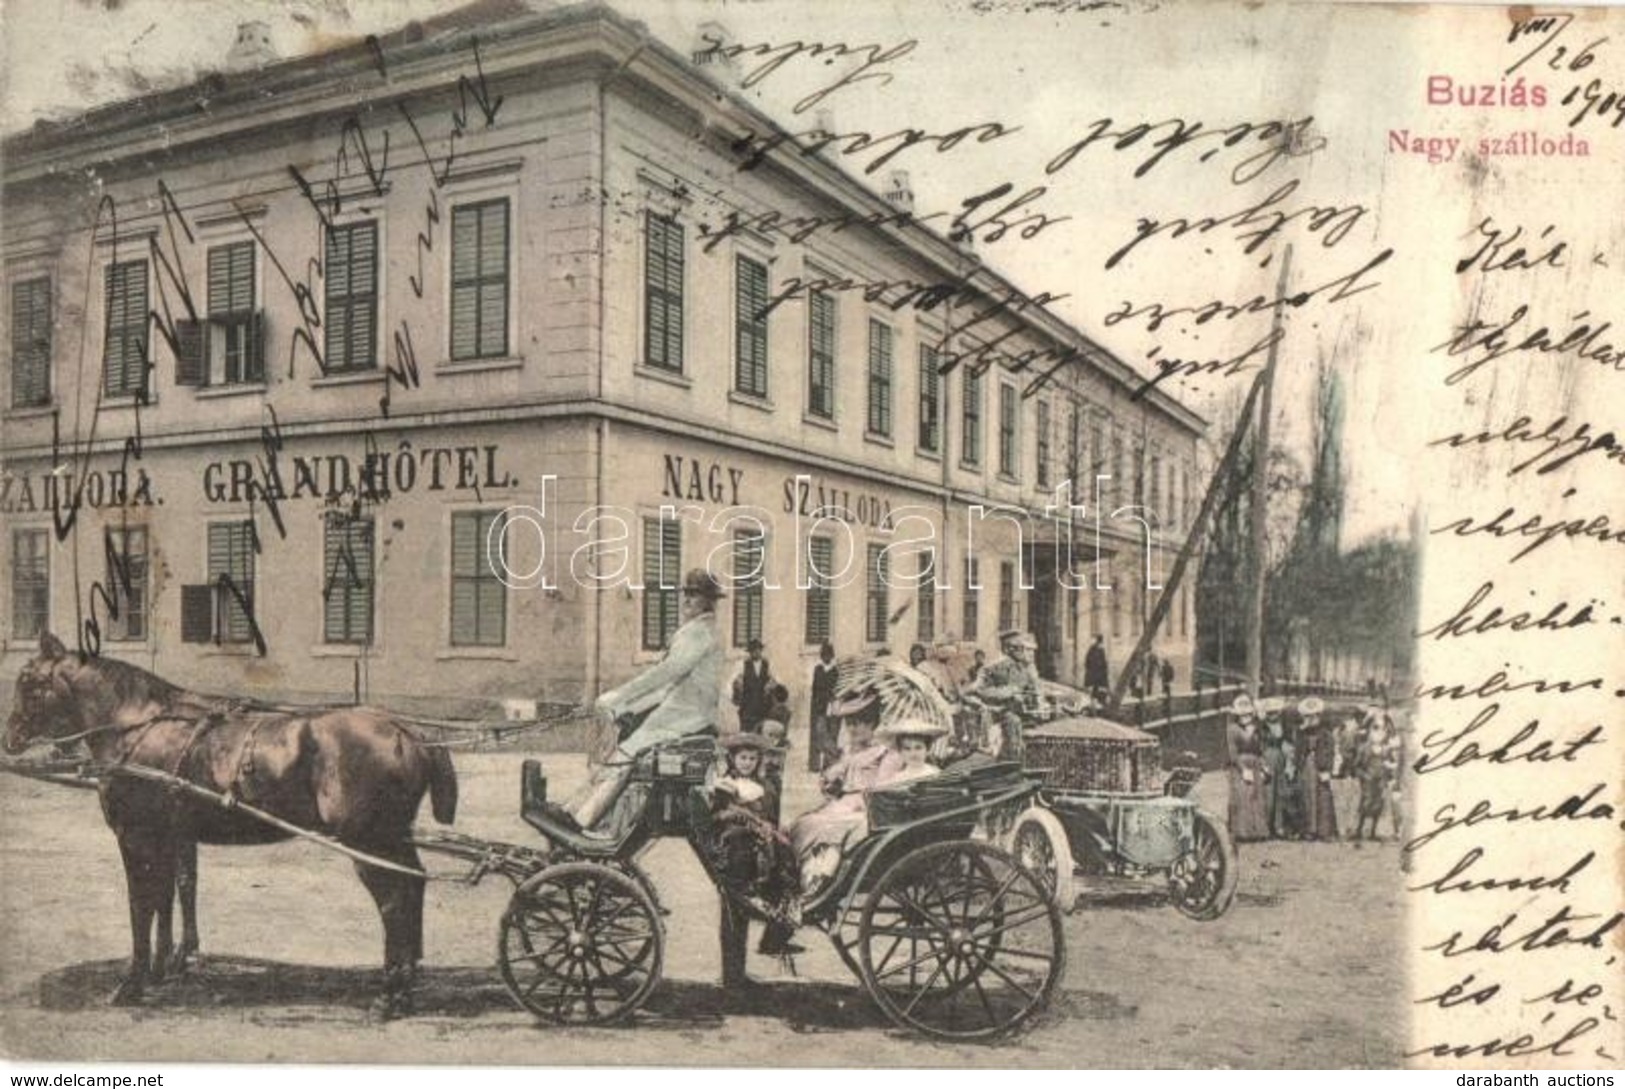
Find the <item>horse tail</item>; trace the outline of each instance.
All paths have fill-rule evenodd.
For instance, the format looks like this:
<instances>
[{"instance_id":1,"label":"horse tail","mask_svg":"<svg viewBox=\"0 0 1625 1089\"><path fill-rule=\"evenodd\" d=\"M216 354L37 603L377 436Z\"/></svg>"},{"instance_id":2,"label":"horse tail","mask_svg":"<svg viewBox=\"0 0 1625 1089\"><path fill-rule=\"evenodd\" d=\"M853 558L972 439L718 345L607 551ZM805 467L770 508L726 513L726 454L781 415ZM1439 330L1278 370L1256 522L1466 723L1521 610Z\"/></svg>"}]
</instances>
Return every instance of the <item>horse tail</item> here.
<instances>
[{"instance_id":1,"label":"horse tail","mask_svg":"<svg viewBox=\"0 0 1625 1089\"><path fill-rule=\"evenodd\" d=\"M454 767L449 752L443 747L435 746L427 749L429 764L429 783L432 811L436 822L448 825L454 822L458 797L457 781Z\"/></svg>"}]
</instances>

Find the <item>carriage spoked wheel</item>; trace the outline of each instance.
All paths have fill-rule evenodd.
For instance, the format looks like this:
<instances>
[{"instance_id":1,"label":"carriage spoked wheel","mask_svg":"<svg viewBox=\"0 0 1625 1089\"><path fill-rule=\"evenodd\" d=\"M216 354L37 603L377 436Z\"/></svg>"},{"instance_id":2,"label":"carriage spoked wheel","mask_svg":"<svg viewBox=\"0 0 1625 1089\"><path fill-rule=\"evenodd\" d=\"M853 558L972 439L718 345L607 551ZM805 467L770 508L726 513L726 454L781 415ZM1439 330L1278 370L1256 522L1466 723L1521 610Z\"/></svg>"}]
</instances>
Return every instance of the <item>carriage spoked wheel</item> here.
<instances>
[{"instance_id":1,"label":"carriage spoked wheel","mask_svg":"<svg viewBox=\"0 0 1625 1089\"><path fill-rule=\"evenodd\" d=\"M1226 829L1210 816L1199 811L1194 816L1192 848L1175 862L1170 871L1170 898L1175 908L1188 917L1198 921L1210 921L1219 917L1228 909L1236 892L1238 873L1236 849Z\"/></svg>"},{"instance_id":2,"label":"carriage spoked wheel","mask_svg":"<svg viewBox=\"0 0 1625 1089\"><path fill-rule=\"evenodd\" d=\"M584 1025L608 1024L628 1016L642 1005L660 978L664 937L657 911L642 887L628 875L600 864L580 862L551 866L532 877L517 889L501 922L499 946L500 972L515 1001L541 1019L557 1024Z\"/></svg>"},{"instance_id":3,"label":"carriage spoked wheel","mask_svg":"<svg viewBox=\"0 0 1625 1089\"><path fill-rule=\"evenodd\" d=\"M1065 965L1060 915L1051 896L1038 879L1005 851L978 841L940 843L911 852L890 867L871 888L859 926L860 963L865 985L888 1017L901 1027L945 1039L987 1039L1015 1031L1046 1005Z\"/></svg>"},{"instance_id":4,"label":"carriage spoked wheel","mask_svg":"<svg viewBox=\"0 0 1625 1089\"><path fill-rule=\"evenodd\" d=\"M1077 897L1074 863L1068 838L1058 818L1047 809L1035 806L1023 812L1017 819L1009 839L1009 849L1018 862L1036 876L1062 911L1069 914L1075 910Z\"/></svg>"}]
</instances>

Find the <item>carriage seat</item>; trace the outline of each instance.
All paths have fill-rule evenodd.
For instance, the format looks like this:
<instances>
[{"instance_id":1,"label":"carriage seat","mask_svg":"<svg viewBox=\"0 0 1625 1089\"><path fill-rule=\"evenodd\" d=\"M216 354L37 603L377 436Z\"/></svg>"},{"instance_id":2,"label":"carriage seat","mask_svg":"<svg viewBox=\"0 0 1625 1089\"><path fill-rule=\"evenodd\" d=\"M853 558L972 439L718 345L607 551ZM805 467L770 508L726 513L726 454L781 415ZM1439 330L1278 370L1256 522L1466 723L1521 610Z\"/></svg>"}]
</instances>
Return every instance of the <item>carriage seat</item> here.
<instances>
[{"instance_id":1,"label":"carriage seat","mask_svg":"<svg viewBox=\"0 0 1625 1089\"><path fill-rule=\"evenodd\" d=\"M553 843L563 845L573 853L586 857L615 857L632 834L631 829L625 837L613 839L589 835L581 830L570 813L557 803L548 800L546 782L540 762L534 759L525 759L522 764L521 781L521 818Z\"/></svg>"}]
</instances>

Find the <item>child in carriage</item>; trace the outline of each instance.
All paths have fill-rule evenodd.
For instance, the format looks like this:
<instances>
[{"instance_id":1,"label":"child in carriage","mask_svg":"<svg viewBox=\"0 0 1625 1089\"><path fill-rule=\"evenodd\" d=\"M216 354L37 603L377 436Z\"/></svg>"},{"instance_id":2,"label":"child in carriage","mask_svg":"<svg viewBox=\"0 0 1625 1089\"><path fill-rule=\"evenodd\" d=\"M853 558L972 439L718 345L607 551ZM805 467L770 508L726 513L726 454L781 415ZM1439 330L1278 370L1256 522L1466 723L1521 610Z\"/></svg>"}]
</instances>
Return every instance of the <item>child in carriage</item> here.
<instances>
[{"instance_id":1,"label":"child in carriage","mask_svg":"<svg viewBox=\"0 0 1625 1089\"><path fill-rule=\"evenodd\" d=\"M770 955L783 955L803 951L789 941L800 922L799 902L800 880L797 859L788 839L777 827L778 790L763 773L771 742L761 734L740 732L720 739L724 767L711 787L711 818L709 831L700 842L718 878L768 920L757 951ZM744 920L736 920L733 925L743 927Z\"/></svg>"}]
</instances>

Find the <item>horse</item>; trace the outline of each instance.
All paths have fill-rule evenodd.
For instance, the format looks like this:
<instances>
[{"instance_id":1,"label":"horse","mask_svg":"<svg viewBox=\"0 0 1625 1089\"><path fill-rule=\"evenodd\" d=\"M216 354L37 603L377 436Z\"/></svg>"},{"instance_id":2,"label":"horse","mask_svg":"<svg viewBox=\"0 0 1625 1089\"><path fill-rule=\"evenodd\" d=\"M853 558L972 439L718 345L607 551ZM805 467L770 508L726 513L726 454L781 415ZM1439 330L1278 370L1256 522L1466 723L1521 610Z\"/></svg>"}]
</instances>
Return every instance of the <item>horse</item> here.
<instances>
[{"instance_id":1,"label":"horse","mask_svg":"<svg viewBox=\"0 0 1625 1089\"><path fill-rule=\"evenodd\" d=\"M458 786L447 750L426 745L386 711L367 707L297 710L243 706L227 698L192 693L128 663L69 651L53 634L45 633L37 655L21 670L3 744L12 756L43 740L85 743L95 764L109 771L98 786L103 816L117 839L125 871L132 938L130 966L110 999L120 1006L140 1001L146 986L190 966L199 949L196 915L197 845L259 845L289 839L291 834L239 810L117 768L132 765L161 772L410 870L422 871L409 831L426 791L436 822L454 821ZM376 903L384 929L384 988L374 1008L386 1018L411 1012L412 986L422 954L423 878L357 861L356 872ZM182 943L174 945L171 920L177 895L182 911Z\"/></svg>"}]
</instances>

